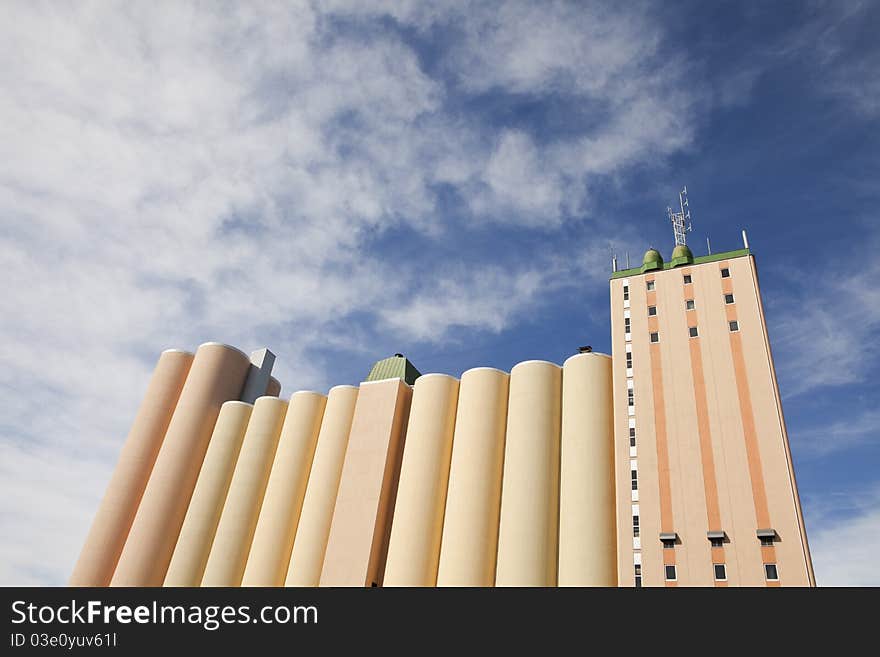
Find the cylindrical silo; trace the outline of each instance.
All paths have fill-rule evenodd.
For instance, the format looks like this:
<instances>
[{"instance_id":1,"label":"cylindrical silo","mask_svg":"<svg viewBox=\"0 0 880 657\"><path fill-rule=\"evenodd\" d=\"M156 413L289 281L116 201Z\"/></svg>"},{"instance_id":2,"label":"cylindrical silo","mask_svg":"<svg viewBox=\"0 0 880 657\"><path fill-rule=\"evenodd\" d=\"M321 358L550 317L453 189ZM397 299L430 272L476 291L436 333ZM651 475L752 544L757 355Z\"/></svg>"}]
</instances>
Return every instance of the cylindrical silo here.
<instances>
[{"instance_id":1,"label":"cylindrical silo","mask_svg":"<svg viewBox=\"0 0 880 657\"><path fill-rule=\"evenodd\" d=\"M239 586L251 546L257 521L264 497L288 403L275 397L263 396L256 400L246 431L202 579L201 586Z\"/></svg>"},{"instance_id":2,"label":"cylindrical silo","mask_svg":"<svg viewBox=\"0 0 880 657\"><path fill-rule=\"evenodd\" d=\"M243 440L254 405L235 400L223 404L213 432L164 582L164 586L194 587L200 584L217 528Z\"/></svg>"},{"instance_id":3,"label":"cylindrical silo","mask_svg":"<svg viewBox=\"0 0 880 657\"><path fill-rule=\"evenodd\" d=\"M248 356L234 347L212 342L201 345L197 351L167 431L111 582L112 586L161 586L166 573L220 408L224 402L238 398L250 365Z\"/></svg>"},{"instance_id":4,"label":"cylindrical silo","mask_svg":"<svg viewBox=\"0 0 880 657\"><path fill-rule=\"evenodd\" d=\"M358 388L349 384L333 387L329 392L307 485L285 582L286 586L318 586L319 582L348 441L358 394Z\"/></svg>"},{"instance_id":5,"label":"cylindrical silo","mask_svg":"<svg viewBox=\"0 0 880 657\"><path fill-rule=\"evenodd\" d=\"M459 386L458 379L444 374L427 374L419 377L415 383L403 454L384 575L383 586L436 586L439 558Z\"/></svg>"},{"instance_id":6,"label":"cylindrical silo","mask_svg":"<svg viewBox=\"0 0 880 657\"><path fill-rule=\"evenodd\" d=\"M561 392L561 367L547 361L525 361L511 369L496 574L496 586L555 586L557 582L557 565Z\"/></svg>"},{"instance_id":7,"label":"cylindrical silo","mask_svg":"<svg viewBox=\"0 0 880 657\"><path fill-rule=\"evenodd\" d=\"M617 586L616 537L612 415L613 411L611 358L605 354L585 353L570 357L563 365L559 534L558 585L563 586Z\"/></svg>"},{"instance_id":8,"label":"cylindrical silo","mask_svg":"<svg viewBox=\"0 0 880 657\"><path fill-rule=\"evenodd\" d=\"M108 586L121 553L192 363L193 353L171 349L161 354L149 383L144 397L119 457L117 464L92 524L69 582L70 586Z\"/></svg>"},{"instance_id":9,"label":"cylindrical silo","mask_svg":"<svg viewBox=\"0 0 880 657\"><path fill-rule=\"evenodd\" d=\"M495 579L495 572L507 412L509 374L493 368L479 367L467 371L461 376L437 582L437 586L493 586Z\"/></svg>"},{"instance_id":10,"label":"cylindrical silo","mask_svg":"<svg viewBox=\"0 0 880 657\"><path fill-rule=\"evenodd\" d=\"M266 497L259 516L250 553L241 583L244 586L280 586L284 584L322 418L327 400L325 396L315 392L299 391L292 396L266 491Z\"/></svg>"}]
</instances>

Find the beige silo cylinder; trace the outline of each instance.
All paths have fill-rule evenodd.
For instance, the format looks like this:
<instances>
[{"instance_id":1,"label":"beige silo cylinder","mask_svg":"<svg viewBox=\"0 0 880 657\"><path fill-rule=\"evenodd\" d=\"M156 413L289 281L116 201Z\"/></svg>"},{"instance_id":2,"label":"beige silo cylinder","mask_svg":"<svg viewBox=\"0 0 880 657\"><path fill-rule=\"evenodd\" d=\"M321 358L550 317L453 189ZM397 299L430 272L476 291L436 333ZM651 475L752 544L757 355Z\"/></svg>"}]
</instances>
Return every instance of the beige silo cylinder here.
<instances>
[{"instance_id":1,"label":"beige silo cylinder","mask_svg":"<svg viewBox=\"0 0 880 657\"><path fill-rule=\"evenodd\" d=\"M286 586L318 586L319 582L348 441L358 394L358 388L349 384L333 387L329 392L307 485L285 581Z\"/></svg>"},{"instance_id":2,"label":"beige silo cylinder","mask_svg":"<svg viewBox=\"0 0 880 657\"><path fill-rule=\"evenodd\" d=\"M254 535L253 542L241 584L245 586L280 586L284 584L315 449L327 398L319 393L300 390L292 396L281 434L279 445Z\"/></svg>"},{"instance_id":3,"label":"beige silo cylinder","mask_svg":"<svg viewBox=\"0 0 880 657\"><path fill-rule=\"evenodd\" d=\"M117 464L92 524L69 582L69 586L108 586L127 537L193 360L193 354L178 350L166 350L160 355L137 414L121 451Z\"/></svg>"},{"instance_id":4,"label":"beige silo cylinder","mask_svg":"<svg viewBox=\"0 0 880 657\"><path fill-rule=\"evenodd\" d=\"M611 357L603 354L585 353L570 357L563 365L560 488L558 585L563 586L617 586L615 499L614 484Z\"/></svg>"},{"instance_id":5,"label":"beige silo cylinder","mask_svg":"<svg viewBox=\"0 0 880 657\"><path fill-rule=\"evenodd\" d=\"M251 546L257 521L264 497L288 404L285 400L264 395L256 400L240 451L201 582L201 586L239 586Z\"/></svg>"},{"instance_id":6,"label":"beige silo cylinder","mask_svg":"<svg viewBox=\"0 0 880 657\"><path fill-rule=\"evenodd\" d=\"M161 586L166 573L220 408L225 401L238 398L250 365L248 356L234 347L212 342L201 345L196 353L127 539L111 582L112 586Z\"/></svg>"},{"instance_id":7,"label":"beige silo cylinder","mask_svg":"<svg viewBox=\"0 0 880 657\"><path fill-rule=\"evenodd\" d=\"M243 439L254 405L240 401L227 401L221 408L180 533L164 582L164 586L190 587L199 586L201 581L239 454Z\"/></svg>"},{"instance_id":8,"label":"beige silo cylinder","mask_svg":"<svg viewBox=\"0 0 880 657\"><path fill-rule=\"evenodd\" d=\"M507 411L509 374L492 368L479 367L466 371L461 378L440 555L437 586L494 586Z\"/></svg>"},{"instance_id":9,"label":"beige silo cylinder","mask_svg":"<svg viewBox=\"0 0 880 657\"><path fill-rule=\"evenodd\" d=\"M436 585L455 421L459 384L458 379L442 374L427 374L419 377L415 383L392 522L383 586L432 586Z\"/></svg>"},{"instance_id":10,"label":"beige silo cylinder","mask_svg":"<svg viewBox=\"0 0 880 657\"><path fill-rule=\"evenodd\" d=\"M561 367L545 361L527 361L518 364L511 370L500 518L496 578L496 586L555 586L557 582L557 561L561 395Z\"/></svg>"}]
</instances>

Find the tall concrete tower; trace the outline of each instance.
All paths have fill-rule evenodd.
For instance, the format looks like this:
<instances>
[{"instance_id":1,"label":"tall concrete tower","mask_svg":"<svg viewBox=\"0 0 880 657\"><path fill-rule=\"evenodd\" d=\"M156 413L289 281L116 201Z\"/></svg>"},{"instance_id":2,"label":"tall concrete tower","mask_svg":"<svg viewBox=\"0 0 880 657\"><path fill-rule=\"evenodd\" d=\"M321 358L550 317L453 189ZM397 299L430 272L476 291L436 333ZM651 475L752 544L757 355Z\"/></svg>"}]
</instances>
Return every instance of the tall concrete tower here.
<instances>
[{"instance_id":1,"label":"tall concrete tower","mask_svg":"<svg viewBox=\"0 0 880 657\"><path fill-rule=\"evenodd\" d=\"M620 586L811 586L815 583L761 299L755 260L748 248L696 258L676 232L677 244L667 264L656 249L647 250L641 267L613 273L610 283L611 300L618 569Z\"/></svg>"}]
</instances>

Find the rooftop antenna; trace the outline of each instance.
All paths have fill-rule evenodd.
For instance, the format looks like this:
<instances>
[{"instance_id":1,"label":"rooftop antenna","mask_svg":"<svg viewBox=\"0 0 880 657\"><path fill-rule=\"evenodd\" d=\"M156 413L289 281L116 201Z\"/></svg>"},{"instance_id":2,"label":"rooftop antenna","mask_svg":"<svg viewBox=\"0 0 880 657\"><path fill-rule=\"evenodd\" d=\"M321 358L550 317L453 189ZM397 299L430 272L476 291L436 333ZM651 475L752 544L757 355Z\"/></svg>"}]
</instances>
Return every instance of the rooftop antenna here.
<instances>
[{"instance_id":1,"label":"rooftop antenna","mask_svg":"<svg viewBox=\"0 0 880 657\"><path fill-rule=\"evenodd\" d=\"M680 212L674 212L671 207L667 207L667 217L672 221L675 237L675 246L686 246L686 232L692 232L692 225L690 219L690 214L688 205L687 190L686 185L679 194L680 202Z\"/></svg>"},{"instance_id":2,"label":"rooftop antenna","mask_svg":"<svg viewBox=\"0 0 880 657\"><path fill-rule=\"evenodd\" d=\"M626 269L630 269L630 261L629 252L627 251L625 255L626 255Z\"/></svg>"},{"instance_id":3,"label":"rooftop antenna","mask_svg":"<svg viewBox=\"0 0 880 657\"><path fill-rule=\"evenodd\" d=\"M706 239L707 243L707 248L709 256L710 255L712 254L711 247L710 239L708 235L707 235Z\"/></svg>"}]
</instances>

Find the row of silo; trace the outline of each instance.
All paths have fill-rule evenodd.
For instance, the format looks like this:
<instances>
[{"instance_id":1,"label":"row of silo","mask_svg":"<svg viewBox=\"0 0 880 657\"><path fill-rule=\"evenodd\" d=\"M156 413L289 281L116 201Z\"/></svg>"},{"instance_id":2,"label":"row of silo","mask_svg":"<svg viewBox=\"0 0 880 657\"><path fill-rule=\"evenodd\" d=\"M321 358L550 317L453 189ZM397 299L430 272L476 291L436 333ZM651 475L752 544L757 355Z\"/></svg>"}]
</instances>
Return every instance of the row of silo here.
<instances>
[{"instance_id":1,"label":"row of silo","mask_svg":"<svg viewBox=\"0 0 880 657\"><path fill-rule=\"evenodd\" d=\"M146 586L162 584L222 406L225 402L238 399L247 383L259 374L267 392L278 394L281 385L262 368L254 366L248 356L236 348L210 341L200 346L195 354L178 350L167 350L161 354L104 496L101 502L70 580L72 586Z\"/></svg>"},{"instance_id":2,"label":"row of silo","mask_svg":"<svg viewBox=\"0 0 880 657\"><path fill-rule=\"evenodd\" d=\"M562 367L543 361L525 361L507 373L490 368L469 369L459 380L439 373L421 376L412 388L399 379L332 388L327 397L313 392L296 392L289 402L264 395L252 405L237 399L249 371L247 356L227 346L208 344L195 354L164 353L97 518L71 584L206 586L366 586L616 585L610 358L597 354L574 355ZM103 582L78 575L97 560L93 546L101 540L119 560L104 558ZM121 540L107 527L122 525L130 524Z\"/></svg>"},{"instance_id":3,"label":"row of silo","mask_svg":"<svg viewBox=\"0 0 880 657\"><path fill-rule=\"evenodd\" d=\"M419 377L414 388L390 536L383 585L388 586L612 586L616 585L616 542L612 444L611 360L605 355L586 353L569 358L562 367L545 361L526 361L515 366L509 374L486 367L465 371L460 381L442 374Z\"/></svg>"}]
</instances>

